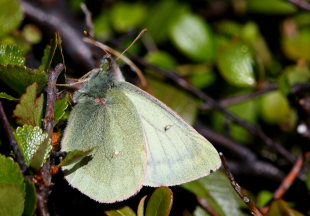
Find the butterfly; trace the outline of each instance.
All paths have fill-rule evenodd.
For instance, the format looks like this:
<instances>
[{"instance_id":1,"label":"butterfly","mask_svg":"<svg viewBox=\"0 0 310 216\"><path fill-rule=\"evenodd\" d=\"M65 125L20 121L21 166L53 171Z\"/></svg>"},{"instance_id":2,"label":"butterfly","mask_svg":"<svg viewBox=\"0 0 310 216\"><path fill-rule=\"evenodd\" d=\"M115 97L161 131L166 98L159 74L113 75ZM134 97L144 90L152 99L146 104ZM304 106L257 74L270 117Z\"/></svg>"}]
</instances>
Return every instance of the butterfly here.
<instances>
[{"instance_id":1,"label":"butterfly","mask_svg":"<svg viewBox=\"0 0 310 216\"><path fill-rule=\"evenodd\" d=\"M62 151L84 150L93 149L90 154L77 162L63 167L65 177L69 184L94 200L104 203L111 203L124 200L134 195L144 186L154 187L179 185L205 176L216 170L222 165L218 153L211 143L202 136L171 109L154 97L137 87L112 75L120 69L111 57L105 57L105 68L94 69L82 88L74 94L74 100L76 104L71 112L65 132L61 143Z\"/></svg>"}]
</instances>

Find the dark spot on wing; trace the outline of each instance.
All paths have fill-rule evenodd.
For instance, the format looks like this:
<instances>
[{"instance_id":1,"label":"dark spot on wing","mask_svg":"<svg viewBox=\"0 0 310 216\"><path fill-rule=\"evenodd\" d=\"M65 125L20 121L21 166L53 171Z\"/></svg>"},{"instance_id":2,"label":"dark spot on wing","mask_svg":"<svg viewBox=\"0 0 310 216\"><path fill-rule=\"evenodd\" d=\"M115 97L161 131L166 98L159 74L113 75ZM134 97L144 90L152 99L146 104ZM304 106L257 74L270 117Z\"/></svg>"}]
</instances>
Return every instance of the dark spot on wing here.
<instances>
[{"instance_id":1,"label":"dark spot on wing","mask_svg":"<svg viewBox=\"0 0 310 216\"><path fill-rule=\"evenodd\" d=\"M210 174L214 172L211 168L210 173Z\"/></svg>"},{"instance_id":2,"label":"dark spot on wing","mask_svg":"<svg viewBox=\"0 0 310 216\"><path fill-rule=\"evenodd\" d=\"M167 125L164 127L164 131L168 131L173 125Z\"/></svg>"}]
</instances>

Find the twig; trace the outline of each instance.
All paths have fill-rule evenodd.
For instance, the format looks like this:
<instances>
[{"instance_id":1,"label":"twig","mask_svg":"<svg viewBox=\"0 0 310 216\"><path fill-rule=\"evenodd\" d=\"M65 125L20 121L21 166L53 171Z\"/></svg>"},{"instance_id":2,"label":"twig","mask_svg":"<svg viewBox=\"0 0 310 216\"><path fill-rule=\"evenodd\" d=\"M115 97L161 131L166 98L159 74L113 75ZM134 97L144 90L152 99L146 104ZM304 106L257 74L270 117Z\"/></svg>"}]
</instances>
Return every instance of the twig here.
<instances>
[{"instance_id":1,"label":"twig","mask_svg":"<svg viewBox=\"0 0 310 216\"><path fill-rule=\"evenodd\" d=\"M171 70L165 70L155 65L149 63L143 59L133 55L130 55L134 60L145 67L147 67L157 71L169 78L177 84L189 92L195 95L199 98L203 100L213 109L220 112L226 116L226 118L236 123L245 128L250 132L255 135L261 138L266 144L284 157L292 163L295 161L295 156L289 152L281 145L273 140L265 134L259 126L251 124L245 120L241 119L230 112L226 108L222 106L218 103L212 98L200 90L191 85L191 84L181 77L175 72Z\"/></svg>"},{"instance_id":2,"label":"twig","mask_svg":"<svg viewBox=\"0 0 310 216\"><path fill-rule=\"evenodd\" d=\"M45 119L44 124L45 132L47 132L49 138L52 138L53 133L54 121L54 109L56 98L57 89L54 83L56 83L59 75L62 71L64 67L63 64L58 64L55 68L55 70L50 70L49 73L47 91L46 89L47 95L47 102ZM38 213L43 216L49 216L50 214L48 210L48 200L52 184L51 175L51 170L52 162L50 157L45 163L40 171L40 175L41 175L43 180L41 185L40 183L39 188L37 193L38 201L37 200L38 206Z\"/></svg>"},{"instance_id":3,"label":"twig","mask_svg":"<svg viewBox=\"0 0 310 216\"><path fill-rule=\"evenodd\" d=\"M217 144L216 147L218 147L222 150L229 153L241 163L244 164L241 170L239 166L232 166L233 170L239 173L251 175L260 177L264 176L265 178L272 179L278 182L282 179L284 175L283 172L272 164L264 161L259 160L256 156L251 150L246 147L219 133L218 133L203 125L199 123L195 125L196 130L205 137L212 142Z\"/></svg>"},{"instance_id":4,"label":"twig","mask_svg":"<svg viewBox=\"0 0 310 216\"><path fill-rule=\"evenodd\" d=\"M229 179L232 186L238 194L240 197L250 209L253 215L254 214L256 216L263 216L263 215L251 200L247 196L242 190L242 189L238 183L235 180L232 174L229 169L228 165L224 156L221 152L219 154L222 161L223 166L227 176Z\"/></svg>"},{"instance_id":5,"label":"twig","mask_svg":"<svg viewBox=\"0 0 310 216\"><path fill-rule=\"evenodd\" d=\"M278 84L276 83L268 83L266 88L263 89L253 93L237 96L219 100L218 102L221 106L226 107L236 104L244 102L261 96L267 93L278 89ZM290 92L291 94L295 94L301 92L310 88L310 83L298 83L300 84L296 84L291 88ZM203 109L210 109L210 107L208 107L208 104L204 104L200 107Z\"/></svg>"},{"instance_id":6,"label":"twig","mask_svg":"<svg viewBox=\"0 0 310 216\"><path fill-rule=\"evenodd\" d=\"M23 173L26 173L27 169L27 165L26 164L23 156L19 148L16 140L13 134L13 132L6 115L1 101L0 102L0 117L3 128L6 132L9 142L16 156L16 160L20 167Z\"/></svg>"},{"instance_id":7,"label":"twig","mask_svg":"<svg viewBox=\"0 0 310 216\"><path fill-rule=\"evenodd\" d=\"M235 175L242 176L251 176L256 180L260 179L270 181L268 182L272 181L277 182L275 183L281 182L285 175L284 174L281 170L272 164L264 161L259 160L251 161L252 162L246 161L240 161L228 160L230 166L230 170L232 170ZM242 164L241 166L239 165Z\"/></svg>"},{"instance_id":8,"label":"twig","mask_svg":"<svg viewBox=\"0 0 310 216\"><path fill-rule=\"evenodd\" d=\"M266 88L253 93L238 96L225 99L220 100L219 103L221 106L226 107L239 103L256 98L261 96L267 93L275 90L278 89L278 85L275 83L270 83Z\"/></svg>"},{"instance_id":9,"label":"twig","mask_svg":"<svg viewBox=\"0 0 310 216\"><path fill-rule=\"evenodd\" d=\"M225 136L212 130L209 128L199 123L195 124L195 129L209 140L212 142L220 143L220 147L224 148L230 152L235 156L244 161L253 161L257 160L256 156L254 153L244 146L237 143Z\"/></svg>"},{"instance_id":10,"label":"twig","mask_svg":"<svg viewBox=\"0 0 310 216\"><path fill-rule=\"evenodd\" d=\"M300 8L306 10L310 11L310 3L306 1L302 0L287 0L290 2Z\"/></svg>"},{"instance_id":11,"label":"twig","mask_svg":"<svg viewBox=\"0 0 310 216\"><path fill-rule=\"evenodd\" d=\"M58 77L63 70L64 69L64 65L62 64L58 64L55 68L55 70L50 70L48 80L48 84L46 92L47 92L47 103L45 121L45 130L48 134L48 135L51 139L53 135L54 119L54 108L56 100L56 96L57 92L56 85L53 84L57 82Z\"/></svg>"},{"instance_id":12,"label":"twig","mask_svg":"<svg viewBox=\"0 0 310 216\"><path fill-rule=\"evenodd\" d=\"M92 19L92 15L88 8L87 7L85 3L81 3L81 8L84 14L85 14L86 20L85 19L86 23L87 31L90 36L94 37L94 27Z\"/></svg>"},{"instance_id":13,"label":"twig","mask_svg":"<svg viewBox=\"0 0 310 216\"><path fill-rule=\"evenodd\" d=\"M91 70L91 69L95 68L95 62L93 58L91 50L87 44L82 41L83 34L82 30L80 31L76 30L70 22L64 19L64 16L59 15L58 10L55 10L55 13L49 13L45 11L41 8L36 6L33 3L23 0L21 2L26 16L30 19L49 31L50 33L59 32L63 41L63 46L67 53L80 67L87 71Z\"/></svg>"},{"instance_id":14,"label":"twig","mask_svg":"<svg viewBox=\"0 0 310 216\"><path fill-rule=\"evenodd\" d=\"M305 91L306 90L310 89L310 82L306 82L308 83L302 83L296 84L292 87L291 92L292 93L294 94Z\"/></svg>"},{"instance_id":15,"label":"twig","mask_svg":"<svg viewBox=\"0 0 310 216\"><path fill-rule=\"evenodd\" d=\"M267 205L263 208L262 207L262 211L264 214L268 212L270 203L272 203L273 200L280 199L286 193L293 183L298 176L301 170L303 164L305 160L307 160L310 156L310 152L307 152L306 154L301 157L298 158L298 159L289 173L282 182L278 189L276 191L274 195L272 200L269 201Z\"/></svg>"}]
</instances>

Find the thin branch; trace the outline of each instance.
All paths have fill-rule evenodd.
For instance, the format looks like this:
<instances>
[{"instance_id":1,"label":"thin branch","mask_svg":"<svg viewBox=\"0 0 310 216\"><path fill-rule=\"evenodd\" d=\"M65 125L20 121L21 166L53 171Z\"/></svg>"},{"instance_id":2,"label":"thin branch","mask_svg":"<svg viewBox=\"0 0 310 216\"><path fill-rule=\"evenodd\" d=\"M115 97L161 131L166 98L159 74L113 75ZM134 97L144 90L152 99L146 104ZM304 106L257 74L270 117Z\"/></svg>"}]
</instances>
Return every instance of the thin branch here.
<instances>
[{"instance_id":1,"label":"thin branch","mask_svg":"<svg viewBox=\"0 0 310 216\"><path fill-rule=\"evenodd\" d=\"M225 136L212 130L209 128L199 123L195 124L195 129L209 140L212 142L215 142L220 144L219 146L230 152L235 156L240 159L244 161L253 161L257 160L256 156L254 153L244 146L239 144Z\"/></svg>"},{"instance_id":2,"label":"thin branch","mask_svg":"<svg viewBox=\"0 0 310 216\"><path fill-rule=\"evenodd\" d=\"M56 8L55 13L49 13L41 8L36 6L31 2L23 0L21 1L25 14L28 18L32 20L43 28L47 30L54 35L54 32L59 32L63 41L63 46L69 56L82 68L88 71L94 68L95 64L90 47L82 41L83 34L82 30L79 31L73 27L72 23L65 19L60 14Z\"/></svg>"},{"instance_id":3,"label":"thin branch","mask_svg":"<svg viewBox=\"0 0 310 216\"><path fill-rule=\"evenodd\" d=\"M83 12L85 15L85 20L88 34L93 37L94 37L94 27L92 19L92 15L88 8L87 7L85 3L81 3L81 8Z\"/></svg>"},{"instance_id":4,"label":"thin branch","mask_svg":"<svg viewBox=\"0 0 310 216\"><path fill-rule=\"evenodd\" d=\"M49 73L47 91L46 89L47 95L47 102L45 119L44 124L45 132L47 132L50 139L53 135L54 119L54 109L56 100L57 92L56 85L54 85L57 81L59 75L62 71L65 65L62 64L58 64L55 68L55 70L50 70ZM52 182L51 170L52 162L50 157L45 163L40 171L40 175L42 176L42 184L39 185L39 189L37 195L38 213L43 216L49 216L50 214L48 208L48 199L51 192Z\"/></svg>"},{"instance_id":5,"label":"thin branch","mask_svg":"<svg viewBox=\"0 0 310 216\"><path fill-rule=\"evenodd\" d=\"M265 215L268 212L270 203L272 203L273 200L280 199L289 189L295 180L298 176L305 161L306 160L310 157L310 152L307 152L306 154L301 157L298 158L298 159L291 170L282 182L278 189L276 191L274 195L272 200L262 209L262 211Z\"/></svg>"},{"instance_id":6,"label":"thin branch","mask_svg":"<svg viewBox=\"0 0 310 216\"><path fill-rule=\"evenodd\" d=\"M267 86L263 89L259 90L259 91L248 94L237 96L219 100L218 102L221 106L226 107L236 104L241 103L246 101L251 100L264 95L265 94L273 91L278 89L278 84L276 83L267 83ZM290 93L293 94L298 94L296 93L302 92L310 88L310 83L298 83L300 84L296 84L291 88ZM201 106L202 109L210 109L210 108L207 103Z\"/></svg>"},{"instance_id":7,"label":"thin branch","mask_svg":"<svg viewBox=\"0 0 310 216\"><path fill-rule=\"evenodd\" d=\"M300 8L304 10L310 11L310 3L304 0L287 0L290 2Z\"/></svg>"},{"instance_id":8,"label":"thin branch","mask_svg":"<svg viewBox=\"0 0 310 216\"><path fill-rule=\"evenodd\" d=\"M253 161L240 161L228 160L230 166L230 170L232 170L235 175L242 176L251 176L254 180L261 179L263 180L277 182L275 183L281 182L285 175L284 174L281 170L272 164L264 161L259 160Z\"/></svg>"},{"instance_id":9,"label":"thin branch","mask_svg":"<svg viewBox=\"0 0 310 216\"><path fill-rule=\"evenodd\" d=\"M310 88L310 82L306 82L308 83L302 83L296 84L292 87L291 92L291 93L295 94L300 92L304 92L305 90L309 90Z\"/></svg>"},{"instance_id":10,"label":"thin branch","mask_svg":"<svg viewBox=\"0 0 310 216\"><path fill-rule=\"evenodd\" d=\"M58 64L55 68L55 70L50 70L48 79L48 84L46 92L47 92L47 103L45 121L45 128L44 128L50 138L52 138L53 134L54 120L54 109L56 100L57 92L56 85L53 84L57 82L58 77L63 70L64 69L64 65L62 64Z\"/></svg>"},{"instance_id":11,"label":"thin branch","mask_svg":"<svg viewBox=\"0 0 310 216\"><path fill-rule=\"evenodd\" d=\"M205 126L199 123L194 126L198 132L204 136L213 143L217 143L216 147L218 147L222 150L231 154L235 158L237 162L244 164L241 170L239 166L232 166L233 170L241 174L245 174L259 177L263 177L277 181L281 181L284 176L283 172L272 164L271 163L259 160L256 156L251 150L244 146L221 134L216 132ZM236 163L230 162L230 164L234 165Z\"/></svg>"},{"instance_id":12,"label":"thin branch","mask_svg":"<svg viewBox=\"0 0 310 216\"><path fill-rule=\"evenodd\" d=\"M0 102L0 120L2 124L2 126L5 131L7 135L7 137L14 153L16 156L16 160L20 167L23 173L25 173L27 170L27 166L25 162L24 158L20 150L16 140L13 133L12 129L9 123L8 119L6 115L1 101Z\"/></svg>"},{"instance_id":13,"label":"thin branch","mask_svg":"<svg viewBox=\"0 0 310 216\"><path fill-rule=\"evenodd\" d=\"M249 100L259 97L267 93L275 90L278 89L278 85L275 83L269 83L267 87L263 89L256 92L244 95L242 95L234 97L223 99L219 101L219 103L221 106L226 107L243 102Z\"/></svg>"},{"instance_id":14,"label":"thin branch","mask_svg":"<svg viewBox=\"0 0 310 216\"><path fill-rule=\"evenodd\" d=\"M143 59L133 55L130 55L135 61L144 66L152 69L164 75L189 92L201 99L205 101L212 109L220 112L226 116L226 118L238 124L246 129L251 133L257 136L263 140L266 144L280 154L285 158L292 163L295 161L295 156L289 152L281 145L273 140L265 134L259 126L251 124L245 120L241 119L227 110L226 108L222 106L218 103L212 98L200 90L191 85L191 84L181 77L175 72L171 70L165 70L155 65L149 63Z\"/></svg>"},{"instance_id":15,"label":"thin branch","mask_svg":"<svg viewBox=\"0 0 310 216\"><path fill-rule=\"evenodd\" d=\"M232 174L229 169L228 165L224 156L221 152L219 154L222 161L223 166L227 176L229 179L232 186L238 194L240 197L250 209L253 215L254 214L256 216L263 216L263 215L260 211L255 205L249 198L242 190L242 189L238 183L235 180Z\"/></svg>"}]
</instances>

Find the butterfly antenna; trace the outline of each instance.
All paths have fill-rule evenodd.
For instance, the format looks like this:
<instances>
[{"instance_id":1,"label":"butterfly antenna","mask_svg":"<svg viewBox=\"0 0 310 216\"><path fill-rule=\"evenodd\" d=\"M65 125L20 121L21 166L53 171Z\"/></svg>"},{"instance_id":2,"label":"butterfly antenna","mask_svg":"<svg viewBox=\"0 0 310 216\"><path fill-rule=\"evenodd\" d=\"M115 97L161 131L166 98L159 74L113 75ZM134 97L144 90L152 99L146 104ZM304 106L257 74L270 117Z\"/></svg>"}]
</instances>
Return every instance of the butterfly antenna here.
<instances>
[{"instance_id":1,"label":"butterfly antenna","mask_svg":"<svg viewBox=\"0 0 310 216\"><path fill-rule=\"evenodd\" d=\"M117 60L123 56L125 52L126 53L136 42L136 41L140 39L148 30L146 28L142 30L138 35L126 49L115 59Z\"/></svg>"},{"instance_id":2,"label":"butterfly antenna","mask_svg":"<svg viewBox=\"0 0 310 216\"><path fill-rule=\"evenodd\" d=\"M147 89L147 83L146 79L143 74L141 70L128 58L124 55L123 54L124 52L121 53L114 49L106 45L95 40L92 36L87 33L87 31L84 31L84 34L88 37L83 38L83 42L84 41L97 47L101 49L105 52L106 55L111 53L112 54L118 58L122 59L126 64L130 66L133 71L135 71L138 77L141 82L142 87L145 89ZM145 29L146 30L142 30L140 34L137 37L132 44L142 36L147 30ZM125 51L126 51L129 49L127 48Z\"/></svg>"},{"instance_id":3,"label":"butterfly antenna","mask_svg":"<svg viewBox=\"0 0 310 216\"><path fill-rule=\"evenodd\" d=\"M95 40L95 39L88 31L84 30L84 35L85 33L86 38L82 39L86 42L98 47L104 51L105 53L105 55L108 55L113 52L109 52L112 50L110 50L111 48L106 45L99 42Z\"/></svg>"}]
</instances>

